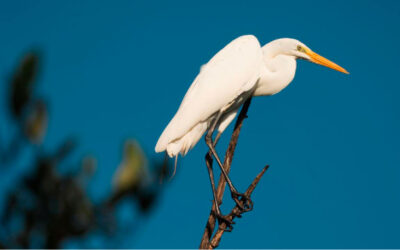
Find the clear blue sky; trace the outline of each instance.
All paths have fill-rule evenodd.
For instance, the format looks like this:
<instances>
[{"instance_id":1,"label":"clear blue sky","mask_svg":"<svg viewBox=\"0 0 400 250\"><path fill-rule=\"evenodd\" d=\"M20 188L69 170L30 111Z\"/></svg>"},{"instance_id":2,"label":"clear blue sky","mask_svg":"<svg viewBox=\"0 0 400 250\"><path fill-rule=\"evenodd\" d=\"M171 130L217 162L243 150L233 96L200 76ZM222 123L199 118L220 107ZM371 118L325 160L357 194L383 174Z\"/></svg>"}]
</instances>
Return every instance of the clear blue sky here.
<instances>
[{"instance_id":1,"label":"clear blue sky","mask_svg":"<svg viewBox=\"0 0 400 250\"><path fill-rule=\"evenodd\" d=\"M44 56L39 92L50 100L51 118L44 148L56 146L68 135L75 134L80 138L79 153L93 153L98 159L99 166L90 188L93 197L99 199L110 190L112 174L119 163L122 141L127 137L136 137L149 155L155 155L154 147L159 135L175 112L183 96L202 65L229 41L243 34L255 34L263 45L276 38L287 37L299 39L315 51L345 67L352 74L346 75L300 60L295 79L287 89L272 97L254 99L242 131L234 161L231 177L240 190L244 190L265 164L271 164L270 169L254 193L255 210L238 220L233 232L224 236L220 247L234 248L400 248L400 97L399 73L400 39L400 1L222 1L8 1L0 3L0 73L4 80L23 53L34 46L40 48ZM182 161L175 179L170 183L152 216L143 220L143 224L136 236L120 239L121 246L139 248L157 247L194 248L198 246L211 203L211 192L204 160L205 144L201 141ZM1 89L0 128L4 134L5 130L4 85ZM229 136L230 126L217 150L222 152ZM11 178L1 183L2 191L11 187ZM105 247L96 240L87 242L87 246ZM68 242L66 246L79 246Z\"/></svg>"}]
</instances>

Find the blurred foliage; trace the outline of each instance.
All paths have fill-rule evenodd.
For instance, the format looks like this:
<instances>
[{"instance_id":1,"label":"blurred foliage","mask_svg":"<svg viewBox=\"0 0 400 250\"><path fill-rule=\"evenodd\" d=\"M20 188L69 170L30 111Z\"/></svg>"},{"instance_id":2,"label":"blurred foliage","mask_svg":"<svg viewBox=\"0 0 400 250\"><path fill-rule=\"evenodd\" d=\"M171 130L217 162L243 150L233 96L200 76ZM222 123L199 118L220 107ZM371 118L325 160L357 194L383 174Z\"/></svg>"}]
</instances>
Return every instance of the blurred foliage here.
<instances>
[{"instance_id":1,"label":"blurred foliage","mask_svg":"<svg viewBox=\"0 0 400 250\"><path fill-rule=\"evenodd\" d=\"M34 85L36 76L37 75L39 58L36 53L33 52L26 55L23 59L15 72L11 81L10 88L10 93L9 95L10 99L10 103L9 103L12 115L17 119L21 119L24 113L24 112L32 98Z\"/></svg>"},{"instance_id":2,"label":"blurred foliage","mask_svg":"<svg viewBox=\"0 0 400 250\"><path fill-rule=\"evenodd\" d=\"M47 129L48 118L47 107L43 101L43 100L38 99L40 100L36 100L34 104L32 104L32 109L28 114L25 120L24 125L24 131L26 136L32 144L41 144L43 140L45 133Z\"/></svg>"},{"instance_id":3,"label":"blurred foliage","mask_svg":"<svg viewBox=\"0 0 400 250\"><path fill-rule=\"evenodd\" d=\"M136 141L132 140L127 140L124 146L123 161L119 166L114 176L113 182L115 191L130 189L134 187L131 186L135 186L135 188L139 188L141 186L147 186L149 183L149 176L148 169L147 160L140 146Z\"/></svg>"},{"instance_id":4,"label":"blurred foliage","mask_svg":"<svg viewBox=\"0 0 400 250\"><path fill-rule=\"evenodd\" d=\"M83 240L86 235L95 232L102 234L106 237L112 237L120 232L117 211L118 204L127 199L137 204L135 213L143 214L150 214L164 186L160 180L170 173L170 166L167 161L148 160L139 143L132 138L125 141L121 162L113 178L113 191L109 194L104 194L104 199L99 202L93 201L87 191L87 185L97 168L97 160L92 156L86 156L67 173L60 172L60 166L76 149L76 140L67 139L49 153L43 152L41 146L44 141L49 119L48 106L47 102L35 94L36 78L38 73L40 58L37 53L33 52L25 55L17 67L9 83L8 106L12 118L9 123L16 127L17 132L6 146L4 141L0 141L0 165L5 171L2 178L7 178L7 172L14 163L22 156L21 149L28 148L38 148L42 150L33 150L34 155L28 162L28 172L21 175L7 194L0 212L1 217L0 248L60 248L65 240L75 237Z\"/></svg>"}]
</instances>

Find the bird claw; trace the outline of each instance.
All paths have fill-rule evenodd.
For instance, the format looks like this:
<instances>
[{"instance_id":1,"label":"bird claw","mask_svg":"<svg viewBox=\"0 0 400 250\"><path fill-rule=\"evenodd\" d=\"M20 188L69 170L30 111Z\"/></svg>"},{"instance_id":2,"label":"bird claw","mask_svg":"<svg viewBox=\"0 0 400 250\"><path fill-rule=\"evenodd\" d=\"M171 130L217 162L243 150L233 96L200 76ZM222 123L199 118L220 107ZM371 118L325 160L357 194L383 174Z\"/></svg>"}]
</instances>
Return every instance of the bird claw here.
<instances>
[{"instance_id":1,"label":"bird claw","mask_svg":"<svg viewBox=\"0 0 400 250\"><path fill-rule=\"evenodd\" d=\"M227 217L229 216L225 216L220 213L214 211L214 215L215 215L218 221L219 227L219 229L221 229L225 231L226 232L231 232L233 230L233 226L232 225L236 223L234 222ZM225 227L221 226L224 224L225 224Z\"/></svg>"},{"instance_id":2,"label":"bird claw","mask_svg":"<svg viewBox=\"0 0 400 250\"><path fill-rule=\"evenodd\" d=\"M241 210L244 212L248 212L252 210L253 208L253 202L249 196L242 193L234 192L232 192L232 198L235 202L239 208Z\"/></svg>"},{"instance_id":3,"label":"bird claw","mask_svg":"<svg viewBox=\"0 0 400 250\"><path fill-rule=\"evenodd\" d=\"M220 230L221 229L225 231L226 232L231 232L233 230L233 226L232 225L236 223L231 220L229 220L226 216L220 215L218 216L217 217ZM223 225L221 224L225 224L226 226L225 228L221 226Z\"/></svg>"}]
</instances>

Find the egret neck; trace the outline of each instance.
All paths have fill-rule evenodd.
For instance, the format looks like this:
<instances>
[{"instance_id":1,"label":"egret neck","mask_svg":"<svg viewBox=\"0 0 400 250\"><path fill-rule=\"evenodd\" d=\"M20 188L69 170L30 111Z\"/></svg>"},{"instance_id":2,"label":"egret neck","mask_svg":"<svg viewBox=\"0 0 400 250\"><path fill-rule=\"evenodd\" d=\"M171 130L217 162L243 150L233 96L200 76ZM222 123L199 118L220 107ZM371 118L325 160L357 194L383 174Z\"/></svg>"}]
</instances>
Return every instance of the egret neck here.
<instances>
[{"instance_id":1,"label":"egret neck","mask_svg":"<svg viewBox=\"0 0 400 250\"><path fill-rule=\"evenodd\" d=\"M284 89L293 79L295 75L296 69L296 56L288 53L285 45L285 39L277 39L267 44L262 47L263 57L263 65L261 65L261 74L256 87L254 94L255 96L259 96L272 95L277 93Z\"/></svg>"}]
</instances>

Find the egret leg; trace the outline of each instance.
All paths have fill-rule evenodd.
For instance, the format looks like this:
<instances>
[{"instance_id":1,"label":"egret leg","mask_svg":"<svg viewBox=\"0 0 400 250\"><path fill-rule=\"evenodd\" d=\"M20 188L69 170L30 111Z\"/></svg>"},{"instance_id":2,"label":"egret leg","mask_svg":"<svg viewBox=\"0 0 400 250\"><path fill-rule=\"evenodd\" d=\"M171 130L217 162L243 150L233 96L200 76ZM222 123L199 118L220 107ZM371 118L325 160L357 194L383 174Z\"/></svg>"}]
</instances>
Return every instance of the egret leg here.
<instances>
[{"instance_id":1,"label":"egret leg","mask_svg":"<svg viewBox=\"0 0 400 250\"><path fill-rule=\"evenodd\" d=\"M220 205L218 202L216 192L212 167L212 156L210 152L209 152L205 155L205 159L210 179L213 195L214 202L214 206L215 210L213 211L215 215L218 220L219 225L221 225L221 223L225 223L226 227L225 231L231 232L233 228L231 225L235 223L222 214L220 210ZM217 136L215 142L214 140L214 145L215 145L217 141Z\"/></svg>"},{"instance_id":2,"label":"egret leg","mask_svg":"<svg viewBox=\"0 0 400 250\"><path fill-rule=\"evenodd\" d=\"M215 144L212 139L212 135L215 129L216 125L222 114L222 112L219 112L214 120L205 137L206 142L212 154L215 158L228 185L230 189L232 198L241 210L246 211L250 211L253 207L253 203L249 196L248 196L237 191L225 170L215 149ZM213 192L215 198L215 184L214 186ZM216 139L219 139L220 134L219 132L219 136L217 135Z\"/></svg>"}]
</instances>

